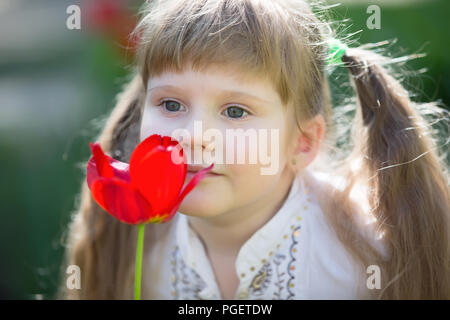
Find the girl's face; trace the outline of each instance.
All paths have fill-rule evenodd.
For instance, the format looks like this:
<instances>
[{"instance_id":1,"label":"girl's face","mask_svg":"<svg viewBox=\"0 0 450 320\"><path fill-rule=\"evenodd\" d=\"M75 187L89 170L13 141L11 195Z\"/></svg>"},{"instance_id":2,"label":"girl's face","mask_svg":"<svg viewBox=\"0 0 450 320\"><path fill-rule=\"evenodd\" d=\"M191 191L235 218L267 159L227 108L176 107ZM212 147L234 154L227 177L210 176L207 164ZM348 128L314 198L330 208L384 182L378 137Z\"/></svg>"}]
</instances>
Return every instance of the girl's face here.
<instances>
[{"instance_id":1,"label":"girl's face","mask_svg":"<svg viewBox=\"0 0 450 320\"><path fill-rule=\"evenodd\" d=\"M189 170L195 171L200 167L205 167L211 162L215 163L213 169L182 202L179 211L190 216L205 217L217 216L252 204L276 192L281 175L293 175L286 165L286 158L289 148L288 137L295 123L293 114L282 103L271 82L267 79L250 75L231 67L211 66L201 72L192 70L190 65L181 73L166 72L149 80L140 133L140 141L155 133L175 137L187 152L192 154L187 160ZM213 156L222 153L221 161L204 161L198 164L198 158L194 158L194 154L198 151L206 157L206 152ZM173 133L182 128L185 135L182 139ZM244 147L240 149L238 142L247 132L247 138L243 139ZM208 131L214 133L214 138L202 135ZM257 144L251 144L251 135L256 136ZM188 172L186 182L190 180L194 173ZM237 128L244 134L236 138ZM253 155L258 161L249 161Z\"/></svg>"}]
</instances>

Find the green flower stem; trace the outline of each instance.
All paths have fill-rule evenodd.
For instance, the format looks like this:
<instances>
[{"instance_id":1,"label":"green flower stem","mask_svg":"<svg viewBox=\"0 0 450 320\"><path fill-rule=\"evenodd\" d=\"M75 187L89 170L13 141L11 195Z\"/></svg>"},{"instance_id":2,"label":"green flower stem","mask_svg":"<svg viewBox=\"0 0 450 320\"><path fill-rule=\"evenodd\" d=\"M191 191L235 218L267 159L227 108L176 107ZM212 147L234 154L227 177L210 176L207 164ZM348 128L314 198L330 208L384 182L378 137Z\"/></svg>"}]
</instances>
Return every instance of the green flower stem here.
<instances>
[{"instance_id":1,"label":"green flower stem","mask_svg":"<svg viewBox=\"0 0 450 320\"><path fill-rule=\"evenodd\" d=\"M136 249L135 272L135 281L134 296L134 300L140 300L141 298L141 282L142 264L143 248L144 238L145 224L139 224L138 227L138 233Z\"/></svg>"}]
</instances>

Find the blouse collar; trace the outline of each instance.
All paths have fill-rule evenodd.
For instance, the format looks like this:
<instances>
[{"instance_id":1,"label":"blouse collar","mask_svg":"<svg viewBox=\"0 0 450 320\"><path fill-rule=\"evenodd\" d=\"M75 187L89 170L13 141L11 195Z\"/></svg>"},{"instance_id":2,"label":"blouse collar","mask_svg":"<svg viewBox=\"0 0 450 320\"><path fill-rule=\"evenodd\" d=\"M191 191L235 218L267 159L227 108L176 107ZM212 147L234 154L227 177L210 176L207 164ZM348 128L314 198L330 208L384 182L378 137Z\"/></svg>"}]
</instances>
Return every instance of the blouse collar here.
<instances>
[{"instance_id":1,"label":"blouse collar","mask_svg":"<svg viewBox=\"0 0 450 320\"><path fill-rule=\"evenodd\" d=\"M265 264L278 249L281 243L287 239L287 234L290 224L298 223L302 219L298 215L300 207L305 200L306 202L307 192L302 176L297 176L292 183L288 195L280 208L273 217L247 240L240 249L235 263L236 271L241 281L251 280L254 274ZM203 244L196 233L189 225L187 216L183 214L179 214L176 226L176 242L185 263L199 274L207 283L211 284L215 283L214 278L214 273L210 263L206 255L206 251Z\"/></svg>"}]
</instances>

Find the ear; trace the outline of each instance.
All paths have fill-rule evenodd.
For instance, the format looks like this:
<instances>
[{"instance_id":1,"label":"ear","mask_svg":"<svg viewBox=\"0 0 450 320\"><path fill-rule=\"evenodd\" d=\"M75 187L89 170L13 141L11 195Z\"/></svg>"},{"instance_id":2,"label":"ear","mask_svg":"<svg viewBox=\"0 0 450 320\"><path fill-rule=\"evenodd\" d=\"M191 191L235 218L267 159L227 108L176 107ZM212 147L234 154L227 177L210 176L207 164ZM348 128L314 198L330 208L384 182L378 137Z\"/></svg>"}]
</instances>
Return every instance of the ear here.
<instances>
[{"instance_id":1,"label":"ear","mask_svg":"<svg viewBox=\"0 0 450 320\"><path fill-rule=\"evenodd\" d=\"M319 114L301 124L301 130L296 127L296 132L293 138L290 152L288 162L291 168L296 172L306 167L314 160L318 153L325 133L326 127L325 121L322 115Z\"/></svg>"}]
</instances>

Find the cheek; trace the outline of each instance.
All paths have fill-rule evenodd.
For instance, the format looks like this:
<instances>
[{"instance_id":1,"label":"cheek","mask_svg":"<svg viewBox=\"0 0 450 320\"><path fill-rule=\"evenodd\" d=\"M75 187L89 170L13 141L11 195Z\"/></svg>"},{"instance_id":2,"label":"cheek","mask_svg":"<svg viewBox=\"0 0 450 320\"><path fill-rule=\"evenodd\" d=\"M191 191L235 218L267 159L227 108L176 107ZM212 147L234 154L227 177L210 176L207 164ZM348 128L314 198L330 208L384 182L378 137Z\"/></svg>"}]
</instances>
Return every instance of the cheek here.
<instances>
[{"instance_id":1,"label":"cheek","mask_svg":"<svg viewBox=\"0 0 450 320\"><path fill-rule=\"evenodd\" d=\"M180 207L180 211L187 215L202 217L209 217L219 215L227 211L247 205L265 196L269 191L274 189L279 180L282 171L281 164L279 169L272 174L264 175L261 169L269 167L271 164L263 164L259 163L253 164L248 161L250 153L252 149L246 144L244 149L240 150L246 155L244 164L237 163L220 165L224 176L204 179L197 186L185 199ZM276 148L271 149L279 156L281 151ZM273 153L270 153L270 147L268 147L271 159L275 159ZM283 162L282 157L277 161ZM234 154L236 155L238 150L236 148Z\"/></svg>"},{"instance_id":2,"label":"cheek","mask_svg":"<svg viewBox=\"0 0 450 320\"><path fill-rule=\"evenodd\" d=\"M260 175L260 166L254 165L237 164L231 165L230 164L225 167L226 176L203 179L186 197L180 206L179 211L189 216L204 217L210 217L217 216L234 209L245 206L262 198L268 193L268 190L273 190L279 179L279 175Z\"/></svg>"},{"instance_id":3,"label":"cheek","mask_svg":"<svg viewBox=\"0 0 450 320\"><path fill-rule=\"evenodd\" d=\"M255 165L239 165L227 165L226 171L228 176L227 177L229 181L225 189L220 189L217 184L214 191L210 191L213 193L217 190L227 190L222 194L216 194L214 198L212 198L211 207L217 209L216 214L239 208L244 208L265 198L276 189L277 184L279 181L279 175L261 175L259 166Z\"/></svg>"},{"instance_id":4,"label":"cheek","mask_svg":"<svg viewBox=\"0 0 450 320\"><path fill-rule=\"evenodd\" d=\"M257 135L257 147L251 147L247 142L245 149L240 151L241 153L245 153L245 164L240 164L226 164L226 171L230 178L233 184L233 200L237 206L247 204L263 196L277 184L286 165L286 131L283 129L272 129L267 130L265 136ZM257 163L251 162L249 160L252 154ZM234 155L239 152L236 148Z\"/></svg>"},{"instance_id":5,"label":"cheek","mask_svg":"<svg viewBox=\"0 0 450 320\"><path fill-rule=\"evenodd\" d=\"M223 160L226 164L227 168L235 177L249 175L255 177L259 175L279 175L285 165L288 154L286 133L285 129L271 128L269 129L263 129L264 134L259 131L256 135L256 139L246 139L243 147L236 143L224 144L223 153Z\"/></svg>"},{"instance_id":6,"label":"cheek","mask_svg":"<svg viewBox=\"0 0 450 320\"><path fill-rule=\"evenodd\" d=\"M262 166L258 164L235 164L233 165L227 165L227 171L233 184L233 194L236 205L243 205L251 202L264 195L267 191L271 189L276 181L278 181L281 170L280 170L274 174L266 175L261 174L261 170Z\"/></svg>"},{"instance_id":7,"label":"cheek","mask_svg":"<svg viewBox=\"0 0 450 320\"><path fill-rule=\"evenodd\" d=\"M167 136L171 136L172 132L177 129L179 125L176 119L171 118L163 117L157 109L158 108L146 107L143 112L141 124L140 129L140 141L142 141L149 136L156 133L162 135Z\"/></svg>"},{"instance_id":8,"label":"cheek","mask_svg":"<svg viewBox=\"0 0 450 320\"><path fill-rule=\"evenodd\" d=\"M179 211L187 215L201 217L209 217L219 215L224 212L233 208L233 200L234 196L233 183L228 176L221 176L223 177L206 178L199 183L185 198L180 206Z\"/></svg>"}]
</instances>

